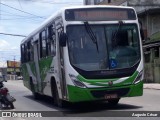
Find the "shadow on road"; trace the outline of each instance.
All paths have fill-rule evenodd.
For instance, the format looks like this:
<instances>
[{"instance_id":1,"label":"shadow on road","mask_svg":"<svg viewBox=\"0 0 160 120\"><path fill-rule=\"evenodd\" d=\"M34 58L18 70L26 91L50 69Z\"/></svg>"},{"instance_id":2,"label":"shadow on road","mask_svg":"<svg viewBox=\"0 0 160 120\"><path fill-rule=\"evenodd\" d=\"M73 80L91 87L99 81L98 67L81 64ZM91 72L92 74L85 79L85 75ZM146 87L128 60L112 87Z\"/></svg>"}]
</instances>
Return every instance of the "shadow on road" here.
<instances>
[{"instance_id":1,"label":"shadow on road","mask_svg":"<svg viewBox=\"0 0 160 120\"><path fill-rule=\"evenodd\" d=\"M0 110L5 111L12 110L14 110L8 107L2 107L4 108L0 108Z\"/></svg>"},{"instance_id":2,"label":"shadow on road","mask_svg":"<svg viewBox=\"0 0 160 120\"><path fill-rule=\"evenodd\" d=\"M141 106L131 105L127 104L123 104L122 105L121 100L118 105L114 106L109 105L107 102L103 101L87 102L73 103L75 104L71 103L66 103L66 104L65 108L61 108L54 106L53 101L51 97L45 96L41 97L41 99L39 100L35 100L33 96L31 95L27 95L29 96L25 96L25 97L34 101L40 102L39 103L51 108L55 109L63 113L64 114L71 116L73 115L88 114L92 114L99 113L103 114L105 112L114 110L112 111L137 111L135 110L143 107Z\"/></svg>"},{"instance_id":3,"label":"shadow on road","mask_svg":"<svg viewBox=\"0 0 160 120\"><path fill-rule=\"evenodd\" d=\"M28 96L23 96L29 99L37 102L50 108L56 109L56 110L61 111L64 109L54 106L53 99L51 97L47 96L42 96L38 99L35 99L33 95L26 95Z\"/></svg>"}]
</instances>

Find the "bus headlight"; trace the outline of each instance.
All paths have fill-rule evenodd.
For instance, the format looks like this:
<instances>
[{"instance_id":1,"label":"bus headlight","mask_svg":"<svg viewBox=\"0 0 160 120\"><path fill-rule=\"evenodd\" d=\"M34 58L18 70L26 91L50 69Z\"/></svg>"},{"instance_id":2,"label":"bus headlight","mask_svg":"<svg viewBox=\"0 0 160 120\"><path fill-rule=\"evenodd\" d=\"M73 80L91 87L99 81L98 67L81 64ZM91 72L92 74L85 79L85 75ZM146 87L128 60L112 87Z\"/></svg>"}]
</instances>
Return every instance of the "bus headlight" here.
<instances>
[{"instance_id":1,"label":"bus headlight","mask_svg":"<svg viewBox=\"0 0 160 120\"><path fill-rule=\"evenodd\" d=\"M74 85L81 88L86 88L85 84L78 80L77 77L71 74L69 74L70 77Z\"/></svg>"},{"instance_id":2,"label":"bus headlight","mask_svg":"<svg viewBox=\"0 0 160 120\"><path fill-rule=\"evenodd\" d=\"M141 80L142 82L143 76L143 70L140 72L139 72L138 76L136 78L133 83L134 84L136 84L140 82Z\"/></svg>"}]
</instances>

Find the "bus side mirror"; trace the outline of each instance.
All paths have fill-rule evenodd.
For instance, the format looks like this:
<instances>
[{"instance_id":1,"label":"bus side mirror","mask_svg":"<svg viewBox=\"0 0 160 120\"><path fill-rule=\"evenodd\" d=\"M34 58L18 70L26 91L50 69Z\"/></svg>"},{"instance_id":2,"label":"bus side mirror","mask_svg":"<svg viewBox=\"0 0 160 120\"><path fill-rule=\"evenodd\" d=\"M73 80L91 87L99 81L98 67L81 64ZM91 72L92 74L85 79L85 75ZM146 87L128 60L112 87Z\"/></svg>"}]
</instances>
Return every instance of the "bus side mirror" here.
<instances>
[{"instance_id":1,"label":"bus side mirror","mask_svg":"<svg viewBox=\"0 0 160 120\"><path fill-rule=\"evenodd\" d=\"M66 33L62 33L64 32L60 33L59 40L59 44L61 47L65 47L66 45L67 37Z\"/></svg>"}]
</instances>

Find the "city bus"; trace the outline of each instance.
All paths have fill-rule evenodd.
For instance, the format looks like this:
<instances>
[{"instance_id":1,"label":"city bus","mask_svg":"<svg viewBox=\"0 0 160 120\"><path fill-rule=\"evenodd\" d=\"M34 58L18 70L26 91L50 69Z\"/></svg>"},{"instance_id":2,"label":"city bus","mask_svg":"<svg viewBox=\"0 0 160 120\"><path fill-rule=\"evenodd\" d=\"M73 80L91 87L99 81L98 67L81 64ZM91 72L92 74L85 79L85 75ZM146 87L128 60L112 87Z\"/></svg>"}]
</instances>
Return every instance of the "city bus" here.
<instances>
[{"instance_id":1,"label":"city bus","mask_svg":"<svg viewBox=\"0 0 160 120\"><path fill-rule=\"evenodd\" d=\"M36 99L40 98L40 96L45 95L52 97L55 105L62 107L66 101L72 103L90 101L107 101L109 104L114 105L118 104L120 98L126 97L143 96L143 63L142 38L142 33L135 10L131 7L113 6L94 6L86 6L70 7L64 8L54 14L43 23L35 30L22 40L20 47L21 47L21 68L23 76L23 83L33 94Z\"/></svg>"}]
</instances>

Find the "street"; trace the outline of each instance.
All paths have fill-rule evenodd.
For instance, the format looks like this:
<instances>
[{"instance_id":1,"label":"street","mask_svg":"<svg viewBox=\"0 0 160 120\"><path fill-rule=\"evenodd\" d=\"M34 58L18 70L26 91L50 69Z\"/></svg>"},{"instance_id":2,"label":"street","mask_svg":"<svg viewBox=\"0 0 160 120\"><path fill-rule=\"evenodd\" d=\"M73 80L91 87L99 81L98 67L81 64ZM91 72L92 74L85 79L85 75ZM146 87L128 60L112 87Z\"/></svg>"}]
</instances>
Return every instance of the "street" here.
<instances>
[{"instance_id":1,"label":"street","mask_svg":"<svg viewBox=\"0 0 160 120\"><path fill-rule=\"evenodd\" d=\"M59 108L54 106L50 97L42 97L42 99L40 100L35 100L32 95L32 94L28 89L23 86L23 81L20 80L14 81L9 80L8 82L4 83L7 88L9 88L9 90L12 96L13 96L16 98L16 102L14 103L15 107L15 109L13 110L9 110L10 111L58 111L62 113L63 115L68 116L80 117L91 116L95 116L99 117L100 116L104 117L105 113L112 111L137 111L160 111L160 107L159 105L160 101L160 97L159 90L144 89L144 95L141 97L137 97L125 98L121 99L118 105L114 107L107 104L107 102L90 102L75 104L66 104L68 105L64 108ZM4 109L7 111L9 109ZM115 118L118 119L118 118L119 117ZM120 114L122 113L117 113Z\"/></svg>"}]
</instances>

